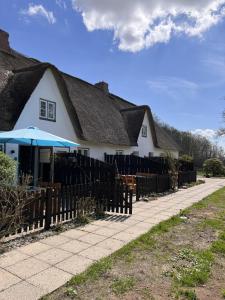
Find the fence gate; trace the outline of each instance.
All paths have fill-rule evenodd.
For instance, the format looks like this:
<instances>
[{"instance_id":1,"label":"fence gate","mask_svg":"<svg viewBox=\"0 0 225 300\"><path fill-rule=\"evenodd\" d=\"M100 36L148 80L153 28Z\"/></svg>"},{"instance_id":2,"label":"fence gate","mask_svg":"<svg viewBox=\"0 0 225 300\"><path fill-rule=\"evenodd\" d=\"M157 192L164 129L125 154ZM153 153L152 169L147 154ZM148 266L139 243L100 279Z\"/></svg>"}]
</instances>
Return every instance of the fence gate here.
<instances>
[{"instance_id":1,"label":"fence gate","mask_svg":"<svg viewBox=\"0 0 225 300\"><path fill-rule=\"evenodd\" d=\"M132 190L130 190L128 186L123 184L120 180L113 182L101 183L97 183L94 185L95 193L94 191L96 202L97 200L97 205L98 205L102 207L104 211L117 213L128 214L132 214L132 202L133 194Z\"/></svg>"}]
</instances>

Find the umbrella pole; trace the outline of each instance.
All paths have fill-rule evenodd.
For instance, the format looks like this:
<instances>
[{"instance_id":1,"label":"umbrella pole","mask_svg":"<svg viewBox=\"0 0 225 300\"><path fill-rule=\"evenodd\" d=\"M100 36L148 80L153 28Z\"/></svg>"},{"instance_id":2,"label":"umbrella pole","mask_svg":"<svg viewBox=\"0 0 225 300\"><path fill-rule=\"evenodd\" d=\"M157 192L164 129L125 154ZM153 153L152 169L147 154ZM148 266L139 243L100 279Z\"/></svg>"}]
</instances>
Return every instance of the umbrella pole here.
<instances>
[{"instance_id":1,"label":"umbrella pole","mask_svg":"<svg viewBox=\"0 0 225 300\"><path fill-rule=\"evenodd\" d=\"M51 151L51 183L54 183L54 149L52 146Z\"/></svg>"},{"instance_id":2,"label":"umbrella pole","mask_svg":"<svg viewBox=\"0 0 225 300\"><path fill-rule=\"evenodd\" d=\"M32 151L33 139L31 139L30 153L30 162L29 166L30 164L29 168L30 168L29 172L32 177ZM32 181L33 183L33 178Z\"/></svg>"}]
</instances>

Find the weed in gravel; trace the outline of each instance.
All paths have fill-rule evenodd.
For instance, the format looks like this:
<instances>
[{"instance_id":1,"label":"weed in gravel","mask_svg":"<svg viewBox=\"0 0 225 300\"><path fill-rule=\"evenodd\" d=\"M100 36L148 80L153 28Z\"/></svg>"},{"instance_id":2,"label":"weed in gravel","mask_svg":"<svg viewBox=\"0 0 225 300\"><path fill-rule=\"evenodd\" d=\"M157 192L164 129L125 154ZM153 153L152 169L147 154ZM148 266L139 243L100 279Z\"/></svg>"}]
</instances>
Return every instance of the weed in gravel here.
<instances>
[{"instance_id":1,"label":"weed in gravel","mask_svg":"<svg viewBox=\"0 0 225 300\"><path fill-rule=\"evenodd\" d=\"M106 257L108 258L103 258L103 259L97 262L90 266L87 270L80 274L73 277L68 283L68 285L79 285L86 282L88 280L94 280L105 273L112 268L112 261L111 257Z\"/></svg>"},{"instance_id":2,"label":"weed in gravel","mask_svg":"<svg viewBox=\"0 0 225 300\"><path fill-rule=\"evenodd\" d=\"M225 241L225 231L221 233L220 232L219 239Z\"/></svg>"},{"instance_id":3,"label":"weed in gravel","mask_svg":"<svg viewBox=\"0 0 225 300\"><path fill-rule=\"evenodd\" d=\"M195 291L191 290L180 290L178 293L179 296L183 296L185 299L190 300L196 300L198 299Z\"/></svg>"},{"instance_id":4,"label":"weed in gravel","mask_svg":"<svg viewBox=\"0 0 225 300\"><path fill-rule=\"evenodd\" d=\"M223 221L224 220L218 219L206 219L200 223L200 227L204 228L209 227L214 228L212 229L219 230L224 229L225 225Z\"/></svg>"},{"instance_id":5,"label":"weed in gravel","mask_svg":"<svg viewBox=\"0 0 225 300\"><path fill-rule=\"evenodd\" d=\"M225 300L225 289L223 289L221 290L222 298L224 298Z\"/></svg>"},{"instance_id":6,"label":"weed in gravel","mask_svg":"<svg viewBox=\"0 0 225 300\"><path fill-rule=\"evenodd\" d=\"M135 280L134 277L126 277L122 278L119 278L115 279L113 283L112 283L110 287L111 287L112 291L117 295L119 295L123 294L127 292L133 288L135 284Z\"/></svg>"},{"instance_id":7,"label":"weed in gravel","mask_svg":"<svg viewBox=\"0 0 225 300\"><path fill-rule=\"evenodd\" d=\"M173 279L174 277L175 282L182 286L193 287L206 282L210 274L212 262L213 262L213 256L212 252L208 250L204 251L194 251L191 249L183 249L179 251L177 256L172 259L175 263L174 270L172 273Z\"/></svg>"},{"instance_id":8,"label":"weed in gravel","mask_svg":"<svg viewBox=\"0 0 225 300\"><path fill-rule=\"evenodd\" d=\"M225 255L225 241L223 240L218 240L214 242L213 242L211 246L211 248L212 252Z\"/></svg>"},{"instance_id":9,"label":"weed in gravel","mask_svg":"<svg viewBox=\"0 0 225 300\"><path fill-rule=\"evenodd\" d=\"M75 289L71 287L69 287L66 291L67 296L71 297L72 299L77 297L78 294L77 293L76 289Z\"/></svg>"}]
</instances>

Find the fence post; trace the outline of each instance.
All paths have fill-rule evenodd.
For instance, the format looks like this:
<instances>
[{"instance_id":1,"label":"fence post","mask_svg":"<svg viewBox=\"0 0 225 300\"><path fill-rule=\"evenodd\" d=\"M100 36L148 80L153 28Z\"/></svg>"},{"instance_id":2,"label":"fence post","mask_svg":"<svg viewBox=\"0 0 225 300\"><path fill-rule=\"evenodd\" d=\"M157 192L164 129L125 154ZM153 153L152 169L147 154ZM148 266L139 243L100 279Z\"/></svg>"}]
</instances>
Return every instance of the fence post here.
<instances>
[{"instance_id":1,"label":"fence post","mask_svg":"<svg viewBox=\"0 0 225 300\"><path fill-rule=\"evenodd\" d=\"M133 191L131 190L129 191L128 192L128 197L129 201L128 199L129 205L129 214L132 214L132 206L133 202L132 204L133 200Z\"/></svg>"},{"instance_id":2,"label":"fence post","mask_svg":"<svg viewBox=\"0 0 225 300\"><path fill-rule=\"evenodd\" d=\"M139 191L140 187L139 177L136 176L136 201L139 201L140 199L140 195Z\"/></svg>"},{"instance_id":3,"label":"fence post","mask_svg":"<svg viewBox=\"0 0 225 300\"><path fill-rule=\"evenodd\" d=\"M46 193L46 203L45 220L45 228L46 230L50 229L51 222L51 218L52 202L52 190L51 188L47 188Z\"/></svg>"}]
</instances>

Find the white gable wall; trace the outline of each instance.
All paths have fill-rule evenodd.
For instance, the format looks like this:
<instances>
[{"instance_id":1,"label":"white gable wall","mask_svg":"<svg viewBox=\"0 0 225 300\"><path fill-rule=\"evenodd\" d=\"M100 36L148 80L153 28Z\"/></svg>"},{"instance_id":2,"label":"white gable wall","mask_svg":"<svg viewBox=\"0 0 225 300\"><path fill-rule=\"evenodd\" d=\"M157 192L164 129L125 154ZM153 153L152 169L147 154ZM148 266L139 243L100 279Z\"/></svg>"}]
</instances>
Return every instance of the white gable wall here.
<instances>
[{"instance_id":1,"label":"white gable wall","mask_svg":"<svg viewBox=\"0 0 225 300\"><path fill-rule=\"evenodd\" d=\"M151 132L149 119L147 114L145 111L145 113L142 125L147 126L147 137L142 137L142 131L141 129L139 134L138 141L138 147L132 147L133 149L133 151L139 151L139 156L143 157L145 156L149 156L149 152L150 152L154 153L155 148L154 146Z\"/></svg>"},{"instance_id":2,"label":"white gable wall","mask_svg":"<svg viewBox=\"0 0 225 300\"><path fill-rule=\"evenodd\" d=\"M73 126L71 122L65 106L64 101L62 97L52 71L49 68L45 73L26 104L16 124L14 129L20 129L25 128L32 125L37 127L40 129L70 140L76 141L77 139ZM39 102L40 98L51 101L56 102L56 122L45 120L39 119Z\"/></svg>"}]
</instances>

